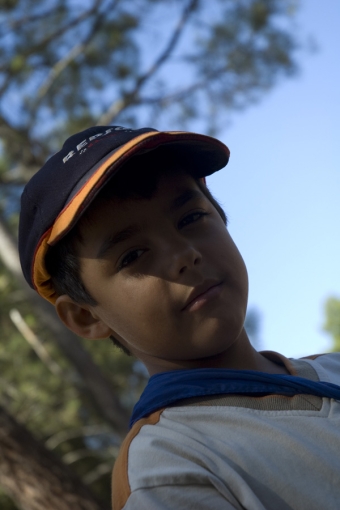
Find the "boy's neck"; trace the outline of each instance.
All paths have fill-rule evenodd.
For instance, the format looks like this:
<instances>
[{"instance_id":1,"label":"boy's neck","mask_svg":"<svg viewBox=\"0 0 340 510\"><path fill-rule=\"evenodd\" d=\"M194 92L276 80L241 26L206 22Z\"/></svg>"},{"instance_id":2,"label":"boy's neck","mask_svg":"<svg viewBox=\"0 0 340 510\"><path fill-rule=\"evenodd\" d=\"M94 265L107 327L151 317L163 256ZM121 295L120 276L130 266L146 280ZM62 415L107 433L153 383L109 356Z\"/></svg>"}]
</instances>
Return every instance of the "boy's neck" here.
<instances>
[{"instance_id":1,"label":"boy's neck","mask_svg":"<svg viewBox=\"0 0 340 510\"><path fill-rule=\"evenodd\" d=\"M288 370L282 365L278 364L271 360L263 356L252 346L245 330L243 329L236 342L225 351L215 356L191 360L160 360L144 359L142 360L146 366L150 375L171 370L175 370L201 368L222 368L238 370L252 370L275 374L289 374Z\"/></svg>"}]
</instances>

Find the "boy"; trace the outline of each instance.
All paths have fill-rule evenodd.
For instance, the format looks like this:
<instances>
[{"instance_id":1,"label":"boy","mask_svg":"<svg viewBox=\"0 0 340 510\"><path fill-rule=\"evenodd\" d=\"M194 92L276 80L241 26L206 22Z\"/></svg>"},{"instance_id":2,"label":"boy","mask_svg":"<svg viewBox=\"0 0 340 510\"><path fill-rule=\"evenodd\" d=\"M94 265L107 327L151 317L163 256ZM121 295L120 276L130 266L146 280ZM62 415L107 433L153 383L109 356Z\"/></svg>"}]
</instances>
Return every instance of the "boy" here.
<instances>
[{"instance_id":1,"label":"boy","mask_svg":"<svg viewBox=\"0 0 340 510\"><path fill-rule=\"evenodd\" d=\"M70 138L33 178L23 192L19 244L23 271L29 284L55 305L59 318L75 333L91 339L111 337L116 344L142 361L152 376L133 413L130 430L115 465L113 477L113 509L196 509L303 510L338 509L340 498L340 355L336 353L292 361L274 352L258 352L251 346L243 326L246 312L248 285L245 265L226 228L225 214L206 188L204 177L226 166L230 151L220 141L201 135L182 132L159 132L148 128L136 130L113 126L91 128Z\"/></svg>"}]
</instances>

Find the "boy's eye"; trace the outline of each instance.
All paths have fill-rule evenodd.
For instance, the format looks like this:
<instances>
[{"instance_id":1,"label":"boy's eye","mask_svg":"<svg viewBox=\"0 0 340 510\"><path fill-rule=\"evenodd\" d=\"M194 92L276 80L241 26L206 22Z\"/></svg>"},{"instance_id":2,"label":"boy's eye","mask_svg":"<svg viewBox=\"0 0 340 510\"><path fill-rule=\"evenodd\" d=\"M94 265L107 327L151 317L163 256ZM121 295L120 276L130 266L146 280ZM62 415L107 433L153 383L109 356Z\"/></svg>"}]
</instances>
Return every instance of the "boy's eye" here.
<instances>
[{"instance_id":1,"label":"boy's eye","mask_svg":"<svg viewBox=\"0 0 340 510\"><path fill-rule=\"evenodd\" d=\"M126 267L136 261L142 254L145 250L141 249L135 249L137 250L133 250L126 254L120 262L118 267L118 271Z\"/></svg>"},{"instance_id":2,"label":"boy's eye","mask_svg":"<svg viewBox=\"0 0 340 510\"><path fill-rule=\"evenodd\" d=\"M199 220L204 216L206 216L209 214L203 211L196 211L194 212L193 212L184 217L179 223L179 228L182 228L189 224L193 223Z\"/></svg>"}]
</instances>

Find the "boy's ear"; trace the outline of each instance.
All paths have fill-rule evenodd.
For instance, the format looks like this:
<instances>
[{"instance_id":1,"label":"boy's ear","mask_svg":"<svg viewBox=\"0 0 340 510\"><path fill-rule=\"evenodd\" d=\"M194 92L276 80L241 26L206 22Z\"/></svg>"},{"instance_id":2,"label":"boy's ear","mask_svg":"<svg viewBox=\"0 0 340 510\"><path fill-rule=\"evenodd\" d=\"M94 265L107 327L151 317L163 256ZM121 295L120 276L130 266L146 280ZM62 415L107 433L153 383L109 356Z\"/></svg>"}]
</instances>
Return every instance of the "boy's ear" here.
<instances>
[{"instance_id":1,"label":"boy's ear","mask_svg":"<svg viewBox=\"0 0 340 510\"><path fill-rule=\"evenodd\" d=\"M108 338L112 333L111 329L97 317L96 317L86 305L80 305L67 295L62 295L57 298L55 305L57 313L61 321L72 331L79 336L90 339L97 339Z\"/></svg>"}]
</instances>

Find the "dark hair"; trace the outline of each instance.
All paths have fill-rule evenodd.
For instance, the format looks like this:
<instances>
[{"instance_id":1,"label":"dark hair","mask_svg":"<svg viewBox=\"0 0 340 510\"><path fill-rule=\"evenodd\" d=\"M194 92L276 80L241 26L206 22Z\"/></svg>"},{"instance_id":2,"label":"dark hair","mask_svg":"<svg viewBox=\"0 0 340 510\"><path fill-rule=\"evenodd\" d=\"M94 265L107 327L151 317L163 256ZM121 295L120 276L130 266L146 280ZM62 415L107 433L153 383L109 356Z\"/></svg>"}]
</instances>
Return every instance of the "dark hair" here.
<instances>
[{"instance_id":1,"label":"dark hair","mask_svg":"<svg viewBox=\"0 0 340 510\"><path fill-rule=\"evenodd\" d=\"M131 158L117 174L104 187L99 193L95 200L117 197L122 198L151 198L156 191L160 175L169 172L173 173L185 171L190 174L190 166L183 164L183 157L180 162L172 154L161 148L149 153ZM49 248L45 258L46 268L50 275L55 289L58 295L68 294L76 303L96 306L97 302L86 289L81 278L78 253L79 246L83 241L80 231L79 224L84 221L91 221L91 206L93 202L81 218L76 226L55 245ZM199 188L205 196L215 207L225 224L227 224L226 214L211 194L207 187L201 179L194 177ZM111 336L113 343L127 354L131 354L118 340ZM162 155L158 154L162 151Z\"/></svg>"}]
</instances>

